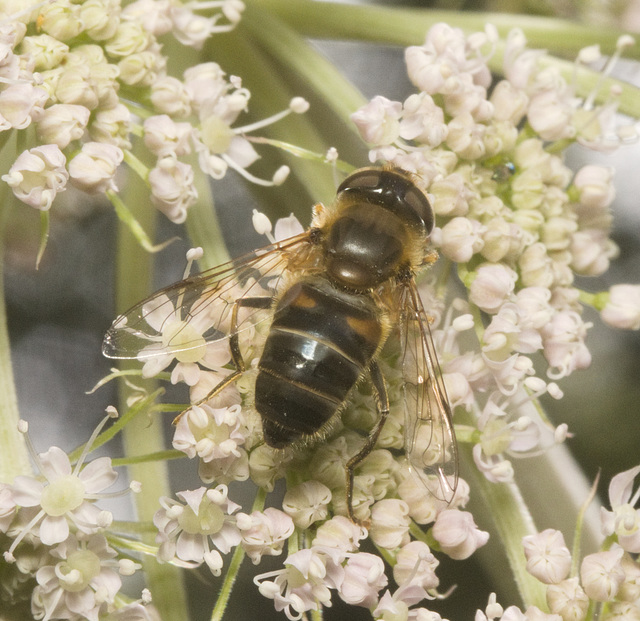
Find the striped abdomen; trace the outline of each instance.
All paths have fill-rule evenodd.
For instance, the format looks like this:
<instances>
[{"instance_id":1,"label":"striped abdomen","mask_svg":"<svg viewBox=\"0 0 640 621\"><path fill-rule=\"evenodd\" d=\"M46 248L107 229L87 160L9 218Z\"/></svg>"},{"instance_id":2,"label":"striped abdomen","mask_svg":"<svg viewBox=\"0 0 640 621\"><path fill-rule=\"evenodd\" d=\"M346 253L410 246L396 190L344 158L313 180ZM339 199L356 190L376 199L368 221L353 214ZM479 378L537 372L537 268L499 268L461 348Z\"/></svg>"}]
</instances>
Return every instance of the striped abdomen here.
<instances>
[{"instance_id":1,"label":"striped abdomen","mask_svg":"<svg viewBox=\"0 0 640 621\"><path fill-rule=\"evenodd\" d=\"M322 278L304 280L290 287L280 299L258 368L255 391L255 406L262 418L265 441L271 446L281 449L302 437L315 434L333 417L377 351L385 332L374 300L367 294L349 293L339 290Z\"/></svg>"}]
</instances>

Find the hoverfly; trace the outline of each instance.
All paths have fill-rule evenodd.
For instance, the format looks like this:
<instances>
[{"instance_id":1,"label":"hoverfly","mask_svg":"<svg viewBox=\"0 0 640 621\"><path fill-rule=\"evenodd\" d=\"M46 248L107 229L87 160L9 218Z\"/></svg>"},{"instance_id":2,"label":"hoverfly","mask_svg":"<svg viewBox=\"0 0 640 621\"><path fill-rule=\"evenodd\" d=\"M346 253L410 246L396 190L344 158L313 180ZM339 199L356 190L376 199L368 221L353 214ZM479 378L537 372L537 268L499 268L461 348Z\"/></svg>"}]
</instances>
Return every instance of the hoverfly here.
<instances>
[{"instance_id":1,"label":"hoverfly","mask_svg":"<svg viewBox=\"0 0 640 621\"><path fill-rule=\"evenodd\" d=\"M244 330L265 320L270 322L255 381L254 405L261 418L265 443L277 449L320 440L348 402L352 389L363 380L371 383L378 412L377 422L359 451L345 464L348 516L356 522L352 505L354 470L372 451L390 410L387 384L377 360L386 342L400 343L405 419L405 451L411 466L435 497L450 503L457 486L457 449L449 404L425 311L413 275L438 257L428 249L428 239L434 225L434 214L425 192L408 172L388 166L357 169L342 182L331 205L316 204L309 230L162 289L117 318L104 338L103 353L110 358L144 358L161 355L188 355L209 343L226 339L234 368L201 402L213 397L242 376L247 369L239 338Z\"/></svg>"}]
</instances>

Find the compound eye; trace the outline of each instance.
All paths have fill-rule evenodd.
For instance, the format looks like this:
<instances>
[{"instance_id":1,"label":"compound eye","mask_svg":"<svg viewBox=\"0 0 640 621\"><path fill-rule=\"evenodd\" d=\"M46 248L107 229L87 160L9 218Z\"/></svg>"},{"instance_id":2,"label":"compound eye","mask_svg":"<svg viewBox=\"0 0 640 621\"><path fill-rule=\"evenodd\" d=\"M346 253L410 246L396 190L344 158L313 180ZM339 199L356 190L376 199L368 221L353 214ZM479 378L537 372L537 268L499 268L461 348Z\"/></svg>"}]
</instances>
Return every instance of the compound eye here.
<instances>
[{"instance_id":1,"label":"compound eye","mask_svg":"<svg viewBox=\"0 0 640 621\"><path fill-rule=\"evenodd\" d=\"M348 176L339 186L337 192L340 193L346 189L369 188L377 188L380 184L381 175L382 169L361 169Z\"/></svg>"},{"instance_id":2,"label":"compound eye","mask_svg":"<svg viewBox=\"0 0 640 621\"><path fill-rule=\"evenodd\" d=\"M426 195L422 190L415 186L408 189L404 196L404 200L407 204L420 218L424 223L427 235L430 235L434 227L435 221L433 209Z\"/></svg>"}]
</instances>

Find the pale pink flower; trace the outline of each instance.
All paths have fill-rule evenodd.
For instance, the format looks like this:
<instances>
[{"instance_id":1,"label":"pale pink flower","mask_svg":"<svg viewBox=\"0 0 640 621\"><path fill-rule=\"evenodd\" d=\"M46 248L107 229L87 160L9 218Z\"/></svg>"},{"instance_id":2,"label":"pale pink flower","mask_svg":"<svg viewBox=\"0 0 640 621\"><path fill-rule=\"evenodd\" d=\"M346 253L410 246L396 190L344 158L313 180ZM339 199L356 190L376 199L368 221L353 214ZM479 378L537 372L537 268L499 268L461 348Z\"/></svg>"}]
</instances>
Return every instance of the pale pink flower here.
<instances>
[{"instance_id":1,"label":"pale pink flower","mask_svg":"<svg viewBox=\"0 0 640 621\"><path fill-rule=\"evenodd\" d=\"M38 513L31 523L32 528L38 527L36 531L40 540L47 545L59 543L68 538L70 531L70 523L81 532L92 535L110 524L112 518L110 513L99 509L94 503L96 498L116 481L118 475L111 466L111 458L101 457L89 462L83 469L81 460L73 468L68 457L60 448L54 446L44 453L38 455L39 468L44 477L44 481L28 476L17 476L11 489L14 501L21 507L38 507ZM22 537L20 536L14 540L9 552L13 550Z\"/></svg>"},{"instance_id":2,"label":"pale pink flower","mask_svg":"<svg viewBox=\"0 0 640 621\"><path fill-rule=\"evenodd\" d=\"M182 223L186 220L188 208L196 202L198 195L194 182L194 173L191 166L179 161L172 156L164 156L158 160L157 164L149 173L148 177L152 194L151 198L154 206L176 224Z\"/></svg>"},{"instance_id":3,"label":"pale pink flower","mask_svg":"<svg viewBox=\"0 0 640 621\"><path fill-rule=\"evenodd\" d=\"M354 123L365 141L375 146L392 144L397 140L400 134L400 118L402 114L402 104L388 99L382 96L376 96L367 104L351 115L351 119Z\"/></svg>"},{"instance_id":4,"label":"pale pink flower","mask_svg":"<svg viewBox=\"0 0 640 621\"><path fill-rule=\"evenodd\" d=\"M228 498L228 488L224 485L219 485L215 489L199 488L195 490L182 491L176 494L184 504L167 497L160 498L161 509L154 515L154 523L159 531L156 539L160 546L158 557L163 561L170 561L176 558L201 564L205 562L214 575L220 575L222 566L221 552L226 554L242 540L233 514L241 507Z\"/></svg>"},{"instance_id":5,"label":"pale pink flower","mask_svg":"<svg viewBox=\"0 0 640 621\"><path fill-rule=\"evenodd\" d=\"M313 523L321 520L325 520L328 514L328 506L332 497L331 491L323 484L314 480L309 480L288 489L283 499L282 507L285 512L292 517L297 527L304 530L308 528Z\"/></svg>"},{"instance_id":6,"label":"pale pink flower","mask_svg":"<svg viewBox=\"0 0 640 621\"><path fill-rule=\"evenodd\" d=\"M479 530L476 525L471 514L467 512L447 509L438 514L432 529L433 536L440 545L443 552L455 560L462 560L467 558L480 547L486 544L489 538L489 533Z\"/></svg>"},{"instance_id":7,"label":"pale pink flower","mask_svg":"<svg viewBox=\"0 0 640 621\"><path fill-rule=\"evenodd\" d=\"M414 540L409 542L397 551L396 556L396 563L393 568L393 576L396 584L401 585L412 583L419 586L425 590L435 589L439 586L439 581L436 572L439 562L431 552L427 544L421 541Z\"/></svg>"},{"instance_id":8,"label":"pale pink flower","mask_svg":"<svg viewBox=\"0 0 640 621\"><path fill-rule=\"evenodd\" d=\"M560 615L564 621L580 621L584 619L589 605L589 599L582 588L579 583L578 578L569 578L557 584L548 585L546 594L547 602L551 612Z\"/></svg>"},{"instance_id":9,"label":"pale pink flower","mask_svg":"<svg viewBox=\"0 0 640 621\"><path fill-rule=\"evenodd\" d=\"M280 510L270 507L262 511L255 511L249 515L243 513L237 514L237 524L242 536L242 546L254 564L258 564L263 555L272 556L281 554L285 542L294 533L294 523L290 516Z\"/></svg>"},{"instance_id":10,"label":"pale pink flower","mask_svg":"<svg viewBox=\"0 0 640 621\"><path fill-rule=\"evenodd\" d=\"M38 118L48 98L48 94L45 89L25 82L6 85L0 92L0 131L5 131L9 129L24 129L29 126L34 118Z\"/></svg>"},{"instance_id":11,"label":"pale pink flower","mask_svg":"<svg viewBox=\"0 0 640 621\"><path fill-rule=\"evenodd\" d=\"M589 276L596 276L605 272L609 268L610 260L618 254L617 246L608 236L608 231L600 229L587 229L575 232L571 239L570 252L571 250L571 266L576 273Z\"/></svg>"},{"instance_id":12,"label":"pale pink flower","mask_svg":"<svg viewBox=\"0 0 640 621\"><path fill-rule=\"evenodd\" d=\"M640 329L640 285L621 284L612 286L609 292L609 297L605 306L601 312L601 317L607 324L618 328L636 330Z\"/></svg>"},{"instance_id":13,"label":"pale pink flower","mask_svg":"<svg viewBox=\"0 0 640 621\"><path fill-rule=\"evenodd\" d=\"M432 147L437 147L447 138L448 129L445 123L443 110L435 104L431 96L425 93L410 95L404 102L402 108L402 116L398 132L401 138L408 140L415 140ZM377 142L363 135L364 140L372 144L386 144L386 142Z\"/></svg>"},{"instance_id":14,"label":"pale pink flower","mask_svg":"<svg viewBox=\"0 0 640 621\"><path fill-rule=\"evenodd\" d=\"M483 245L482 235L484 231L484 226L477 221L462 217L455 217L444 225L441 229L435 228L432 237L434 245L438 246L444 255L454 261L463 263L469 261L473 255L481 250Z\"/></svg>"},{"instance_id":15,"label":"pale pink flower","mask_svg":"<svg viewBox=\"0 0 640 621\"><path fill-rule=\"evenodd\" d=\"M565 544L563 535L559 530L548 529L534 535L523 537L524 552L527 559L527 571L543 583L548 584L556 584L567 578L571 567L571 554Z\"/></svg>"},{"instance_id":16,"label":"pale pink flower","mask_svg":"<svg viewBox=\"0 0 640 621\"><path fill-rule=\"evenodd\" d=\"M408 609L426 598L432 599L420 585L409 583L400 586L393 594L388 589L380 598L373 612L373 618L377 621L393 621L402 619L408 621L443 621L439 614L423 608Z\"/></svg>"},{"instance_id":17,"label":"pale pink flower","mask_svg":"<svg viewBox=\"0 0 640 621\"><path fill-rule=\"evenodd\" d=\"M499 263L493 264L482 264L477 268L475 277L469 288L469 299L480 308L486 312L491 313L496 313L505 301L510 296L514 289L518 276L516 272L506 265Z\"/></svg>"},{"instance_id":18,"label":"pale pink flower","mask_svg":"<svg viewBox=\"0 0 640 621\"><path fill-rule=\"evenodd\" d=\"M55 144L62 149L68 146L71 142L82 138L90 117L90 110L83 106L68 104L55 104L45 109L37 119L36 130L38 138L43 143Z\"/></svg>"},{"instance_id":19,"label":"pale pink flower","mask_svg":"<svg viewBox=\"0 0 640 621\"><path fill-rule=\"evenodd\" d=\"M97 621L103 604L113 604L121 585L121 579L118 573L118 564L115 559L116 551L110 548L105 537L101 535L92 535L86 540L78 540L72 534L67 541L61 543L50 551L55 563L46 565L38 569L35 575L38 585L34 590L32 602L38 618L55 619L66 619L81 618Z\"/></svg>"},{"instance_id":20,"label":"pale pink flower","mask_svg":"<svg viewBox=\"0 0 640 621\"><path fill-rule=\"evenodd\" d=\"M588 555L583 559L580 568L581 584L586 594L591 600L601 602L609 601L616 597L617 593L625 578L625 573L622 567L621 562L624 552L620 546L614 546L611 550L603 551Z\"/></svg>"},{"instance_id":21,"label":"pale pink flower","mask_svg":"<svg viewBox=\"0 0 640 621\"><path fill-rule=\"evenodd\" d=\"M293 620L300 619L303 613L312 610L320 610L321 606L331 607L331 588L340 588L344 578L344 570L338 561L321 551L312 548L300 550L288 556L284 564L284 569L258 575L253 579L262 595L274 600L274 604L277 611L284 611L288 619ZM276 578L268 581L267 578Z\"/></svg>"},{"instance_id":22,"label":"pale pink flower","mask_svg":"<svg viewBox=\"0 0 640 621\"><path fill-rule=\"evenodd\" d=\"M573 184L579 191L580 201L581 205L590 208L605 209L610 207L615 197L615 188L613 184L614 171L611 167L607 167L596 165L585 165L574 175Z\"/></svg>"},{"instance_id":23,"label":"pale pink flower","mask_svg":"<svg viewBox=\"0 0 640 621\"><path fill-rule=\"evenodd\" d=\"M409 542L409 528L410 524L409 509L408 505L402 500L390 498L385 498L375 503L371 509L371 525L369 531L369 535L375 544L387 549L394 549Z\"/></svg>"},{"instance_id":24,"label":"pale pink flower","mask_svg":"<svg viewBox=\"0 0 640 621\"><path fill-rule=\"evenodd\" d=\"M344 553L355 551L359 546L359 541L363 539L367 536L367 532L363 527L356 524L344 516L337 515L319 526L316 532L316 535L312 541L313 547L327 548L340 550Z\"/></svg>"},{"instance_id":25,"label":"pale pink flower","mask_svg":"<svg viewBox=\"0 0 640 621\"><path fill-rule=\"evenodd\" d=\"M602 529L605 536L617 535L619 545L626 551L630 553L640 553L640 509L635 508L640 496L640 488L634 493L633 488L636 476L640 473L640 465L613 477L610 483L608 492L611 511L601 508Z\"/></svg>"},{"instance_id":26,"label":"pale pink flower","mask_svg":"<svg viewBox=\"0 0 640 621\"><path fill-rule=\"evenodd\" d=\"M176 156L184 156L191 152L190 140L193 133L193 128L190 123L182 122L176 122L164 113L163 115L157 115L147 118L144 123L144 138L145 146L154 154L159 157L172 154Z\"/></svg>"},{"instance_id":27,"label":"pale pink flower","mask_svg":"<svg viewBox=\"0 0 640 621\"><path fill-rule=\"evenodd\" d=\"M58 192L64 191L69 175L65 167L66 158L57 145L51 144L32 148L21 153L10 168L8 173L1 178L10 186L16 198L37 209L45 211L50 208Z\"/></svg>"},{"instance_id":28,"label":"pale pink flower","mask_svg":"<svg viewBox=\"0 0 640 621\"><path fill-rule=\"evenodd\" d=\"M543 353L550 366L548 376L555 380L569 375L576 370L586 368L591 364L591 355L584 341L587 331L592 325L584 322L578 313L570 310L563 310L554 315L546 326L542 328L543 344Z\"/></svg>"},{"instance_id":29,"label":"pale pink flower","mask_svg":"<svg viewBox=\"0 0 640 621\"><path fill-rule=\"evenodd\" d=\"M118 167L124 159L124 154L119 147L109 144L97 142L88 142L83 144L81 150L69 163L68 169L71 183L81 190L90 194L104 193L109 190L118 191L114 178Z\"/></svg>"},{"instance_id":30,"label":"pale pink flower","mask_svg":"<svg viewBox=\"0 0 640 621\"><path fill-rule=\"evenodd\" d=\"M369 553L361 552L348 555L347 562L344 568L344 578L338 590L340 598L348 604L362 606L369 608L378 601L378 592L387 585L388 581L384 571L384 563L380 557Z\"/></svg>"}]
</instances>

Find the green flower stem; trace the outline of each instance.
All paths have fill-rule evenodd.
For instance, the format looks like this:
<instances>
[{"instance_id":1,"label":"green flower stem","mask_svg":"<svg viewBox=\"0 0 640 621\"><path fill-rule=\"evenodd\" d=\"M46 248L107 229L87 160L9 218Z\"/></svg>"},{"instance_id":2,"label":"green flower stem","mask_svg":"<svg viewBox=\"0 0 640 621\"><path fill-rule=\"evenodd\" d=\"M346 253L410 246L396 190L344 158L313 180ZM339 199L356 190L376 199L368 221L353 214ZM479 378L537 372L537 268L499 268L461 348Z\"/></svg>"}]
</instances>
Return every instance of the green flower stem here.
<instances>
[{"instance_id":1,"label":"green flower stem","mask_svg":"<svg viewBox=\"0 0 640 621\"><path fill-rule=\"evenodd\" d=\"M196 174L194 181L198 194L197 202L189 208L186 224L187 233L193 246L202 248L204 253L199 263L201 269L208 269L225 262L230 259L216 212L212 193L211 180L203 174ZM193 167L197 166L196 162L192 162Z\"/></svg>"},{"instance_id":2,"label":"green flower stem","mask_svg":"<svg viewBox=\"0 0 640 621\"><path fill-rule=\"evenodd\" d=\"M526 35L529 46L574 59L580 49L598 43L604 55L615 52L618 37L625 32L616 29L588 26L559 19L502 13L443 11L334 4L327 2L313 2L309 0L252 0L248 6L258 5L274 13L303 36L336 39L342 38L406 46L421 44L428 29L436 23L445 22L469 32L482 31L487 23L493 24L503 39L516 24ZM618 110L635 118L640 117L640 89L621 81L608 78L603 81L599 72L581 69L576 87L578 95L585 96L598 84L601 101L607 98L613 85L622 89ZM557 66L567 81L572 84L575 67L573 62L547 56L542 59L543 63ZM499 45L489 64L493 72L500 73L502 69L503 45ZM640 58L640 45L625 50L625 58Z\"/></svg>"},{"instance_id":3,"label":"green flower stem","mask_svg":"<svg viewBox=\"0 0 640 621\"><path fill-rule=\"evenodd\" d=\"M121 222L119 228L116 273L116 298L117 310L121 312L150 293L152 274L152 256L143 249L127 224ZM144 556L141 561L153 600L164 621L182 621L188 618L188 611L182 571L169 564L159 564L155 558ZM129 465L130 478L141 482L141 492L134 495L138 519L144 522L150 522L159 507L159 497L171 495L166 462L153 461ZM132 459L166 449L161 416L151 414L147 416L132 416L122 432L125 457ZM121 196L135 219L152 239L156 213L149 200L148 190L140 180L132 176ZM154 546L153 535L142 536L141 545ZM124 392L126 388L123 381L122 385L121 411L126 409Z\"/></svg>"},{"instance_id":4,"label":"green flower stem","mask_svg":"<svg viewBox=\"0 0 640 621\"><path fill-rule=\"evenodd\" d=\"M237 545L235 549L229 566L225 573L225 577L213 610L211 616L211 621L221 621L223 617L243 560L245 556L245 552L241 545ZM263 488L258 488L251 511L263 511L267 493Z\"/></svg>"},{"instance_id":5,"label":"green flower stem","mask_svg":"<svg viewBox=\"0 0 640 621\"><path fill-rule=\"evenodd\" d=\"M114 467L151 462L160 461L166 461L186 458L184 452L173 449L166 449L168 450L159 451L133 457L117 458L112 460L112 466Z\"/></svg>"},{"instance_id":6,"label":"green flower stem","mask_svg":"<svg viewBox=\"0 0 640 621\"><path fill-rule=\"evenodd\" d=\"M287 108L292 97L299 95L307 96L309 88L313 88L306 76L300 76L290 65L290 58L278 54L267 44L278 35L289 37L290 52L292 59L309 45L279 20L252 9L246 11L241 23L226 41L213 38L210 45L210 53L226 71L240 75L252 94L249 104L249 120L261 120ZM251 188L252 192L259 196L261 203L273 202L273 209L268 211L269 215L287 216L295 205L307 206L313 201L330 199L336 190L330 167L266 146L259 146L258 149L263 158L251 166L251 171L268 178L281 163L289 166L297 183L292 183L290 178L282 188ZM277 137L281 141L303 146L309 150L324 153L333 142L327 129L335 129L335 123L312 123L308 114L291 114L282 121L256 132L256 137L265 136ZM241 117L236 125L246 124L245 117ZM266 29L262 17L269 21L270 26ZM312 108L317 113L315 101L311 101Z\"/></svg>"},{"instance_id":7,"label":"green flower stem","mask_svg":"<svg viewBox=\"0 0 640 621\"><path fill-rule=\"evenodd\" d=\"M339 71L334 65L318 52L290 26L287 19L279 19L266 11L259 10L257 6L250 5L242 22L254 39L283 64L296 72L324 101L340 119L349 123L349 129L358 137L355 126L348 121L351 113L367 102L364 96ZM297 7L299 3L290 3L289 7Z\"/></svg>"},{"instance_id":8,"label":"green flower stem","mask_svg":"<svg viewBox=\"0 0 640 621\"><path fill-rule=\"evenodd\" d=\"M546 612L545 587L526 571L526 561L522 547L522 537L537 533L533 519L517 485L490 483L475 467L469 467L467 477L474 492L484 501L486 511L491 517L508 560L511 572L500 571L501 582L505 576L513 576L521 598L525 606L534 605ZM460 450L466 460L472 464L471 446L461 445ZM464 412L460 411L456 413L464 419Z\"/></svg>"},{"instance_id":9,"label":"green flower stem","mask_svg":"<svg viewBox=\"0 0 640 621\"><path fill-rule=\"evenodd\" d=\"M13 200L7 197L8 187L3 183L2 209L0 213L0 448L0 482L11 484L16 476L33 474L29 459L29 455L23 435L19 432L17 426L20 418L12 366L4 293L4 246L5 226L8 215L8 211L12 208Z\"/></svg>"}]
</instances>

